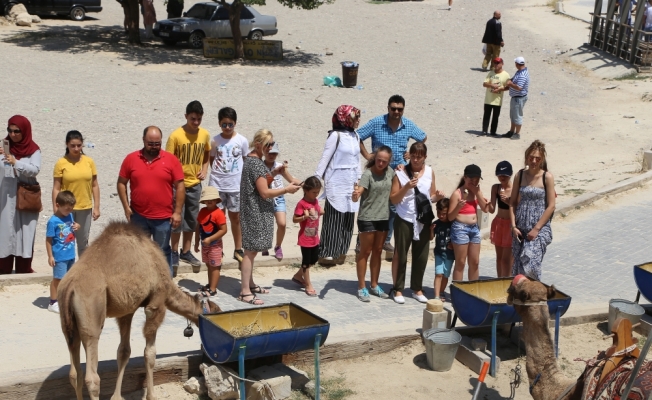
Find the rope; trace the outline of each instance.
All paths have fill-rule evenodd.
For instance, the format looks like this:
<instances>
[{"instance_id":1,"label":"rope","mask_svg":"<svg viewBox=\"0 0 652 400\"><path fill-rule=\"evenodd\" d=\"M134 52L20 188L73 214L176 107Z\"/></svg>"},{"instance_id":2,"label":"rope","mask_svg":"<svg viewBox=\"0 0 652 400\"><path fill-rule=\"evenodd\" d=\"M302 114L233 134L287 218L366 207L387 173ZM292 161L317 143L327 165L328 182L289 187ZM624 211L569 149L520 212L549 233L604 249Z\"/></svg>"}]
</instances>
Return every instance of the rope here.
<instances>
[{"instance_id":1,"label":"rope","mask_svg":"<svg viewBox=\"0 0 652 400\"><path fill-rule=\"evenodd\" d=\"M271 387L267 381L265 380L258 381L244 378L240 378L239 376L234 374L230 372L225 369L222 370L226 372L234 378L239 380L248 382L253 383L260 383L263 385L258 389L258 393L264 392L263 394L268 397L262 397L271 400L277 400Z\"/></svg>"}]
</instances>

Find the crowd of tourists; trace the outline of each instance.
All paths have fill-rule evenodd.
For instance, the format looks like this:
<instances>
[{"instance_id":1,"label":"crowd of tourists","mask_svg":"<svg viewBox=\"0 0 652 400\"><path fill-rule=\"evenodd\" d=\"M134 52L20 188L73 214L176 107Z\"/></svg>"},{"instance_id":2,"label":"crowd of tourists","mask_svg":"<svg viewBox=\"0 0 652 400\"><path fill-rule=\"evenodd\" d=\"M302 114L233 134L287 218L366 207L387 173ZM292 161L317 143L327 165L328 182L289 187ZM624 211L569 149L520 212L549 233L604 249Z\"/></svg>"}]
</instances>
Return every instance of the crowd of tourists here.
<instances>
[{"instance_id":1,"label":"crowd of tourists","mask_svg":"<svg viewBox=\"0 0 652 400\"><path fill-rule=\"evenodd\" d=\"M409 288L413 298L422 303L428 300L423 291L423 280L429 257L430 241L434 240L435 297L445 301L444 292L451 272L454 280L462 280L468 263L468 280L479 279L480 235L477 212L498 213L491 226L491 240L496 248L496 267L498 277L520 274L540 278L542 258L552 238L550 223L555 206L554 178L547 169L545 145L536 139L525 151L524 166L515 174L509 161L500 161L496 167L497 182L484 195L481 169L475 164L466 165L456 189L450 195L437 189L435 172L428 162L427 136L414 122L404 117L405 99L397 94L389 98L387 112L360 126L361 111L352 105L342 105L334 112L321 157L312 175L301 180L291 174L288 163L277 160L281 147L269 130L261 129L249 140L237 132L237 112L230 106L220 109L218 115L221 132L213 137L201 126L204 110L199 100L186 105L185 124L172 132L164 144L162 130L152 125L143 129L143 147L127 155L120 166L117 188L126 220L139 227L156 242L166 256L171 277L175 277L180 261L190 264L197 273L205 263L209 282L198 290L207 297L216 296L224 254L224 240L231 235L235 247L233 258L239 262L241 273L240 301L260 306L269 290L255 283L253 275L254 262L259 253L283 260L287 208L285 196L303 192L292 213L292 222L300 225L297 242L302 254L301 268L288 279L304 288L306 296L316 296L309 269L317 263L326 265L344 262L357 226L356 267L358 282L357 299L369 303L371 295L403 304L409 249L412 253ZM33 272L31 267L38 215L44 209L37 177L41 169L41 150L33 139L30 121L21 115L10 117L0 156L4 168L0 176L0 274ZM47 262L54 269L49 310L57 312L56 289L59 281L88 247L90 227L101 215L98 173L93 159L83 153L84 137L79 131L69 131L65 138L65 153L53 167L52 212L46 231ZM392 286L383 288L379 281L382 250L392 253ZM370 139L372 152L367 151L364 141ZM370 286L365 282L369 268Z\"/></svg>"}]
</instances>

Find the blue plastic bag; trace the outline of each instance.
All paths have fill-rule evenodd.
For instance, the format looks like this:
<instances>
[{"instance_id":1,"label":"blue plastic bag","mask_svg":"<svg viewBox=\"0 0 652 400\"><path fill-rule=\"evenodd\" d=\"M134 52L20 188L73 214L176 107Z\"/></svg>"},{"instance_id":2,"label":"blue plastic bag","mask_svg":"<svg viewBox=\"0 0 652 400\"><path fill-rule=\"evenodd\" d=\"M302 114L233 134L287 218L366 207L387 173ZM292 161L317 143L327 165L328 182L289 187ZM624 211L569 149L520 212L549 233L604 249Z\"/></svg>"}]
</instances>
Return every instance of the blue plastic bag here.
<instances>
[{"instance_id":1,"label":"blue plastic bag","mask_svg":"<svg viewBox=\"0 0 652 400\"><path fill-rule=\"evenodd\" d=\"M336 76L325 76L323 79L323 83L325 86L334 87L342 87L342 82L340 78Z\"/></svg>"}]
</instances>

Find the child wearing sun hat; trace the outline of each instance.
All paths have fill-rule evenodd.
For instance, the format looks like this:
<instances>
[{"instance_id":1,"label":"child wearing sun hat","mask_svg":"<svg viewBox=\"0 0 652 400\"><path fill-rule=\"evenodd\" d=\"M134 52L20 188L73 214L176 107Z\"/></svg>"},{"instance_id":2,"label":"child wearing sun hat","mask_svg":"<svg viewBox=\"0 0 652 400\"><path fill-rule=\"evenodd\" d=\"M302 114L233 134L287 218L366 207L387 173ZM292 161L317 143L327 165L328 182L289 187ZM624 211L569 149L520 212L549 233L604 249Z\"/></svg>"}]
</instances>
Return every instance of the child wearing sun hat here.
<instances>
[{"instance_id":1,"label":"child wearing sun hat","mask_svg":"<svg viewBox=\"0 0 652 400\"><path fill-rule=\"evenodd\" d=\"M200 288L200 292L207 297L212 297L217 295L216 291L219 280L223 254L223 242L222 238L227 232L226 217L224 213L217 205L221 200L219 192L215 187L207 186L202 189L200 202L206 206L200 210L198 215L196 232L195 237L195 252L199 252L199 245L201 239L201 248L202 262L206 264L208 272L208 284ZM198 273L201 269L193 267L193 272Z\"/></svg>"}]
</instances>

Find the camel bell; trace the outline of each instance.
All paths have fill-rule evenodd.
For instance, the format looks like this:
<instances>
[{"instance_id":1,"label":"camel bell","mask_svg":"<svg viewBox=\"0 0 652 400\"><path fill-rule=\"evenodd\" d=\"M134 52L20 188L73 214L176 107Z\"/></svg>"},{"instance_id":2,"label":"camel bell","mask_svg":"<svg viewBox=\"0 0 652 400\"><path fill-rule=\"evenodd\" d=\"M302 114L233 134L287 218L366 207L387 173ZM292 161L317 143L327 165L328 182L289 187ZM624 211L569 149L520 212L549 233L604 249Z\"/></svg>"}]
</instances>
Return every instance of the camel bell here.
<instances>
[{"instance_id":1,"label":"camel bell","mask_svg":"<svg viewBox=\"0 0 652 400\"><path fill-rule=\"evenodd\" d=\"M194 329L190 326L189 326L185 328L183 333L185 338L186 337L189 338L193 336L194 332Z\"/></svg>"}]
</instances>

